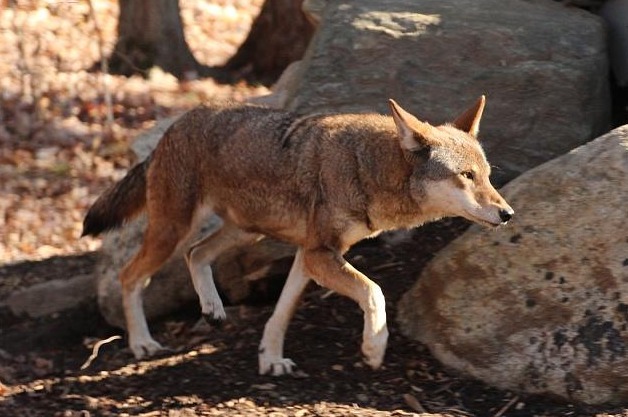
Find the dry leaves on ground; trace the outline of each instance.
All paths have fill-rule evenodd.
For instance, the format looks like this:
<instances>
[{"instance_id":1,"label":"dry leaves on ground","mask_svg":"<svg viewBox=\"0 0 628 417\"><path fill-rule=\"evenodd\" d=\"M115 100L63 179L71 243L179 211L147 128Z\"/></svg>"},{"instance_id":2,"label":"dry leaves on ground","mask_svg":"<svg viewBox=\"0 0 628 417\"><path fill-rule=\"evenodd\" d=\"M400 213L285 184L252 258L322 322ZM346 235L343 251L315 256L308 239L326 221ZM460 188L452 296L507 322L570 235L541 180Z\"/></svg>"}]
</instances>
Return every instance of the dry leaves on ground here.
<instances>
[{"instance_id":1,"label":"dry leaves on ground","mask_svg":"<svg viewBox=\"0 0 628 417\"><path fill-rule=\"evenodd\" d=\"M156 69L147 74L147 78L137 77L126 78L87 71L99 58L98 39L88 2L56 2L33 0L17 2L16 6L0 6L0 150L0 264L94 250L100 246L100 240L90 238L79 239L84 213L100 192L124 174L132 163L129 145L138 132L151 126L156 119L184 111L207 99L218 98L242 99L267 92L266 88L247 85L219 85L210 80L196 80L180 84L171 76ZM180 0L187 41L199 61L211 66L225 61L233 54L248 32L252 20L259 11L261 0L220 0L204 1ZM116 0L92 0L106 53L112 50L116 37L118 6ZM105 126L104 90L109 89L112 96L113 125Z\"/></svg>"}]
</instances>

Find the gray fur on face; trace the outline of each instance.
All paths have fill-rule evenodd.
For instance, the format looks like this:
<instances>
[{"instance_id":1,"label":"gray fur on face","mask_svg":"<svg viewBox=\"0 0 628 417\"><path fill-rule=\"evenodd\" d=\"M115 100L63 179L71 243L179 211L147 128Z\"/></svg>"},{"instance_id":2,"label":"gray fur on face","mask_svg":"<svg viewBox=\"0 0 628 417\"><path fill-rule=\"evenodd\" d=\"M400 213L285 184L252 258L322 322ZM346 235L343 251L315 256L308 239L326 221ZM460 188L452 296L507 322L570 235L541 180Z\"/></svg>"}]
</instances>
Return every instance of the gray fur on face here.
<instances>
[{"instance_id":1,"label":"gray fur on face","mask_svg":"<svg viewBox=\"0 0 628 417\"><path fill-rule=\"evenodd\" d=\"M455 175L458 170L458 161L453 158L451 154L445 154L437 148L431 152L430 158L426 161L424 175L427 179L436 181L443 180Z\"/></svg>"}]
</instances>

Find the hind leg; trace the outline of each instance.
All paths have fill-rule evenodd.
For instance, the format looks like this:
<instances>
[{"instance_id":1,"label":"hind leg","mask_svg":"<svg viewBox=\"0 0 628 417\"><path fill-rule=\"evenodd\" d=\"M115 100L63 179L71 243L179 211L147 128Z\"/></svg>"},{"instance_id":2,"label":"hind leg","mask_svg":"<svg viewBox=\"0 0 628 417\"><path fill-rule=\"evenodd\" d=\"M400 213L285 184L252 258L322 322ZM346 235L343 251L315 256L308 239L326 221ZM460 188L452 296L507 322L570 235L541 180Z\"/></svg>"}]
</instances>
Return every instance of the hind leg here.
<instances>
[{"instance_id":1,"label":"hind leg","mask_svg":"<svg viewBox=\"0 0 628 417\"><path fill-rule=\"evenodd\" d=\"M164 348L153 339L149 331L142 303L142 292L149 277L158 271L165 261L168 260L185 234L181 229L171 224L149 224L141 248L131 261L125 266L120 275L120 280L122 288L123 304L129 340L129 345L134 355L137 359L153 355Z\"/></svg>"},{"instance_id":2,"label":"hind leg","mask_svg":"<svg viewBox=\"0 0 628 417\"><path fill-rule=\"evenodd\" d=\"M246 232L230 223L226 222L219 230L191 245L186 255L186 259L195 289L199 297L203 315L208 322L225 320L226 316L223 305L216 288L210 264L222 253L228 250L258 241L262 236L258 234Z\"/></svg>"}]
</instances>

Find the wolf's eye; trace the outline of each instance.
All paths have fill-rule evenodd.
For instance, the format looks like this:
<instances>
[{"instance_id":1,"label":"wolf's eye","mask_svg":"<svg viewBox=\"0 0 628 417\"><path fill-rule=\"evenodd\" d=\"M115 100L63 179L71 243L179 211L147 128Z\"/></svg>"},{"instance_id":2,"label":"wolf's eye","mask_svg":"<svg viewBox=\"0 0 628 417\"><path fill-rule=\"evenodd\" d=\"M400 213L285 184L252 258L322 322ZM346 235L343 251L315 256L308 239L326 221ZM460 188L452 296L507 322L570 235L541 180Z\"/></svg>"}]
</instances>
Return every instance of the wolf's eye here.
<instances>
[{"instance_id":1,"label":"wolf's eye","mask_svg":"<svg viewBox=\"0 0 628 417\"><path fill-rule=\"evenodd\" d=\"M459 175L461 175L465 178L471 181L473 181L475 177L474 173L471 171L464 171Z\"/></svg>"}]
</instances>

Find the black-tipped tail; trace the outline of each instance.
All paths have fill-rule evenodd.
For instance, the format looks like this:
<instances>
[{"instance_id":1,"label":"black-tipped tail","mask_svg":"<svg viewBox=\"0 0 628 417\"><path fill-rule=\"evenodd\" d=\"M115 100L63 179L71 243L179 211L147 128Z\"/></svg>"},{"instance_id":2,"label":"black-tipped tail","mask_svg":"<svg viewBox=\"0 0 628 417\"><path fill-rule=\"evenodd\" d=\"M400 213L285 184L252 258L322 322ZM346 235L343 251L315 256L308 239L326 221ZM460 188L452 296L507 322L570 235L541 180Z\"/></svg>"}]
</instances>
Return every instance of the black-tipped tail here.
<instances>
[{"instance_id":1,"label":"black-tipped tail","mask_svg":"<svg viewBox=\"0 0 628 417\"><path fill-rule=\"evenodd\" d=\"M81 237L90 235L96 236L104 232L118 228L123 225L124 222L133 218L143 210L146 204L146 174L150 161L150 157L141 163L132 168L123 179L114 185L102 194L90 208L83 222L83 231Z\"/></svg>"}]
</instances>

